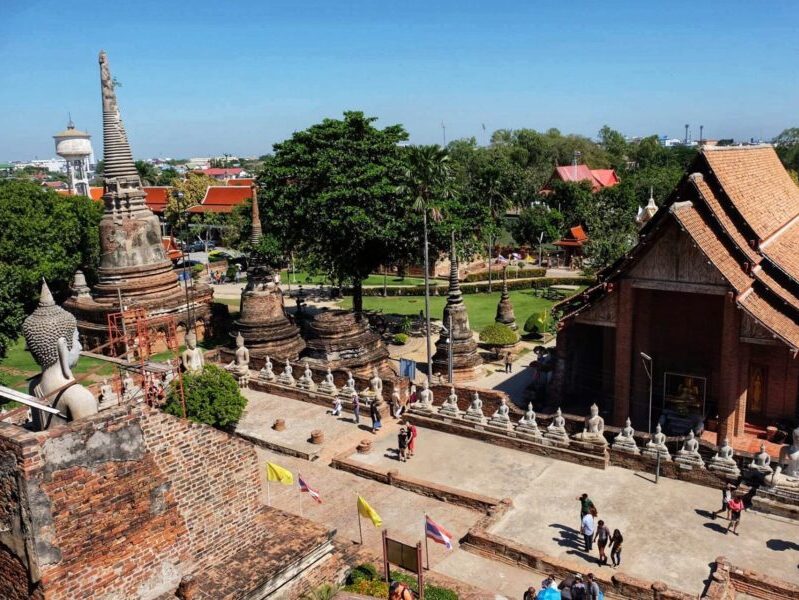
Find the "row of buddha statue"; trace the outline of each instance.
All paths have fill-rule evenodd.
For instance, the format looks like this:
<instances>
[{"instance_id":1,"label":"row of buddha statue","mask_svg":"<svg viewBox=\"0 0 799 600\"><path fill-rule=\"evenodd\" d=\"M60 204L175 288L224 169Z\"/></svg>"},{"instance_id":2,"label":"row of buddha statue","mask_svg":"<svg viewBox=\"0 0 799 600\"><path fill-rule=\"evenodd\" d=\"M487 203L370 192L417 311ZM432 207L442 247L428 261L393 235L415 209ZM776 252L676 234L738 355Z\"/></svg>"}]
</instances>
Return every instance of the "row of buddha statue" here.
<instances>
[{"instance_id":1,"label":"row of buddha statue","mask_svg":"<svg viewBox=\"0 0 799 600\"><path fill-rule=\"evenodd\" d=\"M294 369L289 360L285 361L283 370L279 376L274 373L274 366L270 357L266 355L263 368L259 371L258 379L265 382L277 383L290 387L295 387L310 392L318 392L332 396L338 396L348 401L357 394L361 397L370 400L383 400L383 382L379 375L378 369L374 368L372 377L369 381L369 385L358 393L355 380L350 370L346 370L347 378L344 386L340 389L336 386L333 374L329 366L321 382L317 384L313 378L313 372L308 361L305 361L303 374L296 380L293 374Z\"/></svg>"}]
</instances>

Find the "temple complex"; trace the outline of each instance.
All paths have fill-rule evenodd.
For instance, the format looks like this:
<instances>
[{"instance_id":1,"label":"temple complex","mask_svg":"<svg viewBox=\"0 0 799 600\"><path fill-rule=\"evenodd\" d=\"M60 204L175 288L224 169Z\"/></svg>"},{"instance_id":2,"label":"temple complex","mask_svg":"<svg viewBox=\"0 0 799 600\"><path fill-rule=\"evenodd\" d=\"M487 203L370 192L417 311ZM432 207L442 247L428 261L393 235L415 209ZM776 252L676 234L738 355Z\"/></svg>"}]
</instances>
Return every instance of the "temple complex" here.
<instances>
[{"instance_id":1,"label":"temple complex","mask_svg":"<svg viewBox=\"0 0 799 600\"><path fill-rule=\"evenodd\" d=\"M703 148L664 205L641 228L637 245L625 256L599 274L599 283L555 307L560 314L554 387L556 398L603 405L618 426L629 416L635 422L647 423L651 397L652 425L658 420L666 433L684 435L689 429L717 431L717 444L754 432L797 415L799 388L799 191L771 146Z\"/></svg>"},{"instance_id":2,"label":"temple complex","mask_svg":"<svg viewBox=\"0 0 799 600\"><path fill-rule=\"evenodd\" d=\"M120 295L124 306L145 309L150 316L174 315L184 331L189 326L199 325L197 334L201 334L210 321L213 292L208 285L195 283L188 299L162 246L159 220L147 207L141 181L135 166L125 130L120 117L113 80L105 53L99 55L102 96L104 156L104 186L103 191L104 213L100 223L100 238L101 254L98 283L91 289L91 295L74 294L65 304L65 308L76 316L83 345L90 349L103 345L108 339L108 315L120 311Z\"/></svg>"},{"instance_id":3,"label":"temple complex","mask_svg":"<svg viewBox=\"0 0 799 600\"><path fill-rule=\"evenodd\" d=\"M247 285L242 292L239 317L234 323L234 332L242 337L249 350L253 367L262 368L267 356L283 361L297 359L305 346L298 327L290 321L285 309L284 299L278 275L253 251L250 256ZM251 234L250 241L254 248L262 239L262 229L259 215L256 188L252 186L253 201ZM234 349L220 349L222 356L229 360L233 358Z\"/></svg>"},{"instance_id":4,"label":"temple complex","mask_svg":"<svg viewBox=\"0 0 799 600\"><path fill-rule=\"evenodd\" d=\"M450 276L447 302L443 312L443 325L447 328L448 333L442 333L436 343L436 352L432 358L433 366L433 373L448 374L450 345L449 336L452 336L452 349L453 381L467 381L477 378L480 374L483 362L478 352L478 347L469 324L468 314L462 296L458 279L458 262L453 238L450 261Z\"/></svg>"},{"instance_id":5,"label":"temple complex","mask_svg":"<svg viewBox=\"0 0 799 600\"><path fill-rule=\"evenodd\" d=\"M377 368L381 373L388 374L392 373L388 362L389 352L378 334L370 329L366 318L345 310L321 311L308 325L304 333L307 347L304 354L314 363L317 369L348 370L357 376L369 378L373 375L373 369Z\"/></svg>"}]
</instances>

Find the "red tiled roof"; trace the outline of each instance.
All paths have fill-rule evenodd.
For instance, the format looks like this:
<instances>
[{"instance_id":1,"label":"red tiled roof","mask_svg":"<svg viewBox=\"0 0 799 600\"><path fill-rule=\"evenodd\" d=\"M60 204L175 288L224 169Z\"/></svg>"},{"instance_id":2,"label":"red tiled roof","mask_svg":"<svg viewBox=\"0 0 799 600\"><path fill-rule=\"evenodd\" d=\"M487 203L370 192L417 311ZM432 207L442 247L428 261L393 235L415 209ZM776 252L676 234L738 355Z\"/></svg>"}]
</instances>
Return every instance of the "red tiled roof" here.
<instances>
[{"instance_id":1,"label":"red tiled roof","mask_svg":"<svg viewBox=\"0 0 799 600\"><path fill-rule=\"evenodd\" d=\"M169 236L161 238L162 245L166 253L168 258L173 261L179 259L182 255L182 253L176 242L174 238Z\"/></svg>"},{"instance_id":2,"label":"red tiled roof","mask_svg":"<svg viewBox=\"0 0 799 600\"><path fill-rule=\"evenodd\" d=\"M172 188L169 186L146 186L143 189L146 194L145 201L149 209L154 213L159 214L163 213L169 200L169 193Z\"/></svg>"},{"instance_id":3,"label":"red tiled roof","mask_svg":"<svg viewBox=\"0 0 799 600\"><path fill-rule=\"evenodd\" d=\"M254 178L240 178L238 179L228 179L225 183L229 186L244 186L248 187L254 184L255 180Z\"/></svg>"},{"instance_id":4,"label":"red tiled roof","mask_svg":"<svg viewBox=\"0 0 799 600\"><path fill-rule=\"evenodd\" d=\"M592 170L585 164L579 165L557 166L550 180L557 179L567 182L575 182L588 181L591 183L593 192L606 187L611 187L619 183L618 177L613 169L602 169ZM548 185L545 189L547 191Z\"/></svg>"},{"instance_id":5,"label":"red tiled roof","mask_svg":"<svg viewBox=\"0 0 799 600\"><path fill-rule=\"evenodd\" d=\"M560 240L553 244L557 246L583 246L588 241L588 237L581 225L578 225L570 228L569 233Z\"/></svg>"},{"instance_id":6,"label":"red tiled roof","mask_svg":"<svg viewBox=\"0 0 799 600\"><path fill-rule=\"evenodd\" d=\"M675 220L734 290L738 307L794 350L799 350L799 188L791 181L772 147L727 148L703 149L667 203L640 232L642 243L598 275L601 283L572 298L558 304L557 308L564 311L563 323L580 312L607 293L607 284L623 276L651 246L655 237L671 219Z\"/></svg>"},{"instance_id":7,"label":"red tiled roof","mask_svg":"<svg viewBox=\"0 0 799 600\"><path fill-rule=\"evenodd\" d=\"M102 200L103 195L104 191L103 187L92 186L94 187L90 187L90 197L94 200L98 201Z\"/></svg>"},{"instance_id":8,"label":"red tiled roof","mask_svg":"<svg viewBox=\"0 0 799 600\"><path fill-rule=\"evenodd\" d=\"M220 213L228 213L232 212L233 208L252 198L252 192L249 187L227 186L211 186L207 189L206 194L201 203L190 208L188 212L195 213L203 213L207 212Z\"/></svg>"},{"instance_id":9,"label":"red tiled roof","mask_svg":"<svg viewBox=\"0 0 799 600\"><path fill-rule=\"evenodd\" d=\"M44 186L53 189L57 190L61 190L68 189L68 185L64 182L60 181L48 181L41 184Z\"/></svg>"}]
</instances>

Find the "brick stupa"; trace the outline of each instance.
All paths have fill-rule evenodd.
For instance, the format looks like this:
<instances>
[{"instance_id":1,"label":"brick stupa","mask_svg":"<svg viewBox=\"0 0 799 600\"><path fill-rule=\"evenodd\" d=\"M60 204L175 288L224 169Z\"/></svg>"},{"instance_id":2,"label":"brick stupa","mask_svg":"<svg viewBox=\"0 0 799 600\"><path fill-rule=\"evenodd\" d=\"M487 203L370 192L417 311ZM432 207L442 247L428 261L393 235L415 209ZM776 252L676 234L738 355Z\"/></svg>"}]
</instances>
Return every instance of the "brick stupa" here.
<instances>
[{"instance_id":1,"label":"brick stupa","mask_svg":"<svg viewBox=\"0 0 799 600\"><path fill-rule=\"evenodd\" d=\"M333 370L349 370L356 376L371 377L373 368L377 368L383 377L393 374L388 363L389 353L380 336L369 328L369 324L365 317L346 310L321 311L308 326L306 334L307 345L306 352L308 358L320 368L329 367Z\"/></svg>"},{"instance_id":2,"label":"brick stupa","mask_svg":"<svg viewBox=\"0 0 799 600\"><path fill-rule=\"evenodd\" d=\"M247 286L241 294L240 317L234 323L232 335L241 334L250 353L251 367L259 369L263 366L266 356L281 362L287 360L297 360L301 351L305 348L305 342L300 335L298 327L290 321L285 311L284 298L279 281L272 269L258 256L257 251L253 250L250 255ZM262 238L262 230L259 214L256 187L253 185L252 228L250 242L254 249ZM235 348L225 348L220 351L224 359L231 361L235 353Z\"/></svg>"},{"instance_id":3,"label":"brick stupa","mask_svg":"<svg viewBox=\"0 0 799 600\"><path fill-rule=\"evenodd\" d=\"M479 354L477 345L470 327L467 310L463 300L458 279L458 262L453 238L450 262L450 272L448 298L443 313L443 326L450 329L450 315L452 315L452 333L453 377L454 381L459 382L472 380L478 377L481 372L482 359ZM442 333L436 344L436 351L432 359L434 373L439 373L443 376L448 375L449 355L449 346L448 335Z\"/></svg>"},{"instance_id":4,"label":"brick stupa","mask_svg":"<svg viewBox=\"0 0 799 600\"><path fill-rule=\"evenodd\" d=\"M104 214L100 223L101 260L98 272L99 280L89 294L76 292L63 306L76 316L84 347L91 349L105 344L108 338L108 314L120 311L119 294L128 308L145 308L150 316L173 315L181 326L197 321L199 338L210 321L213 292L206 284L195 284L190 295L190 318L187 312L186 292L178 282L176 273L162 246L160 221L145 204L145 195L118 108L114 85L105 52L99 54L103 118L104 164Z\"/></svg>"},{"instance_id":5,"label":"brick stupa","mask_svg":"<svg viewBox=\"0 0 799 600\"><path fill-rule=\"evenodd\" d=\"M500 301L498 302L495 320L496 323L503 324L514 330L518 328L515 317L513 306L509 294L507 283L507 266L503 270L503 283Z\"/></svg>"}]
</instances>

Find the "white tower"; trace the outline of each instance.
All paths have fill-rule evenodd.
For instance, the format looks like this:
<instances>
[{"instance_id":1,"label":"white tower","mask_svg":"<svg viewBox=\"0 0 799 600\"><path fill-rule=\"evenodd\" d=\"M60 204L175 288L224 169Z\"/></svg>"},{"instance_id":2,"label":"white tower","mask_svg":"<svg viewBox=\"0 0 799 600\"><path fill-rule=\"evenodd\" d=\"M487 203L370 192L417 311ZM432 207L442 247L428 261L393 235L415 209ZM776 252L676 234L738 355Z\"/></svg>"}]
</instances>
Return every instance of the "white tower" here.
<instances>
[{"instance_id":1,"label":"white tower","mask_svg":"<svg viewBox=\"0 0 799 600\"><path fill-rule=\"evenodd\" d=\"M70 189L73 194L89 196L89 159L93 152L90 140L91 136L87 133L75 129L74 124L70 118L67 129L53 136L55 141L56 153L66 160Z\"/></svg>"}]
</instances>

